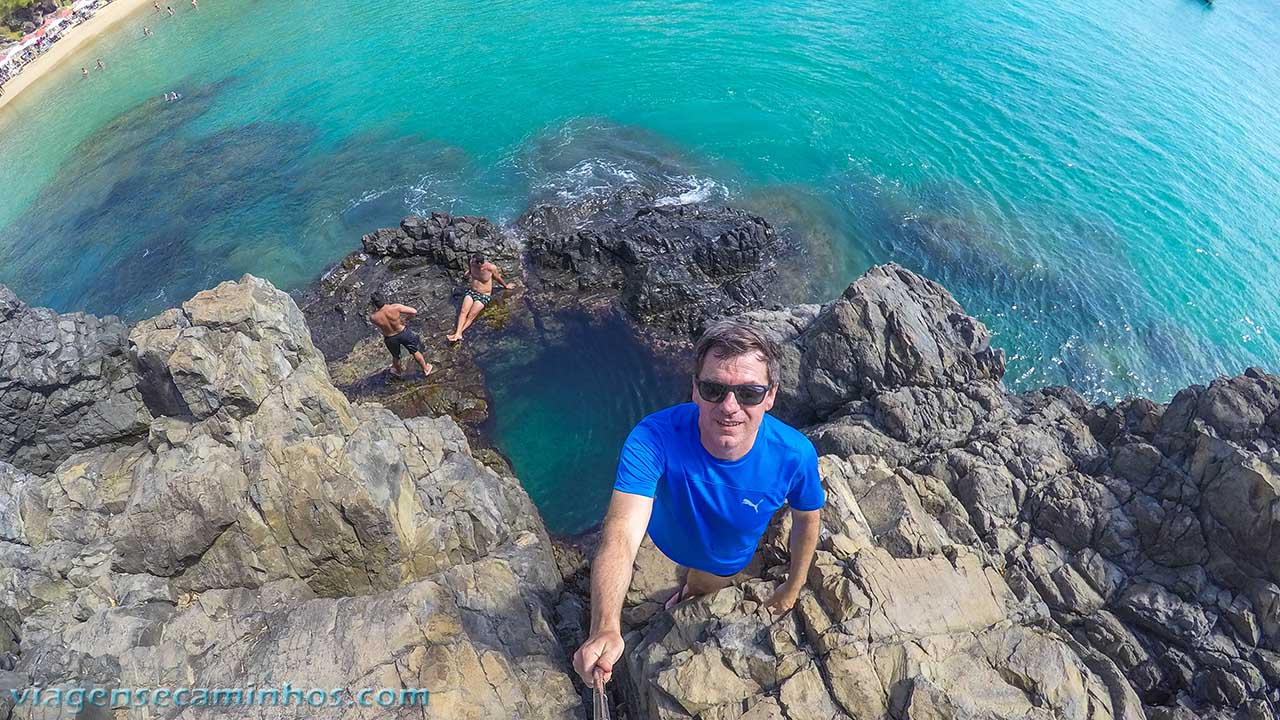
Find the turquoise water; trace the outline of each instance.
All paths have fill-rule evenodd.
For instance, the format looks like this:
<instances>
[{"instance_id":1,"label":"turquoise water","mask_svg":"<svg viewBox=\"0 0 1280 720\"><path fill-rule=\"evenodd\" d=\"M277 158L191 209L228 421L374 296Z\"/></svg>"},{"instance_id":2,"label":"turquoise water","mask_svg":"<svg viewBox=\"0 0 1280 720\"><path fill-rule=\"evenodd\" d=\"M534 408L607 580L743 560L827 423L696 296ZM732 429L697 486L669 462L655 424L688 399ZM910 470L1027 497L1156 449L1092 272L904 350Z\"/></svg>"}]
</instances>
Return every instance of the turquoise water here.
<instances>
[{"instance_id":1,"label":"turquoise water","mask_svg":"<svg viewBox=\"0 0 1280 720\"><path fill-rule=\"evenodd\" d=\"M575 198L639 180L672 197L726 201L758 210L811 246L832 249L816 256L814 301L830 297L872 263L895 260L944 283L1010 353L1008 382L1014 389L1064 382L1099 400L1137 393L1164 399L1179 387L1256 364L1280 371L1277 262L1280 251L1280 8L1262 0L1106 2L1102 0L769 3L391 2L204 0L198 12L180 3L176 19L138 15L85 49L60 72L0 112L0 277L31 302L138 318L156 312L219 280L250 271L295 289L357 244L360 234L412 211L443 209L511 220L534 201ZM524 453L547 434L544 403L510 409L495 436L530 486L556 484L545 454ZM605 400L584 406L581 422L626 426L640 407ZM83 81L77 71L102 56L109 68ZM170 89L184 95L176 104L160 99ZM542 504L553 527L560 509Z\"/></svg>"}]
</instances>

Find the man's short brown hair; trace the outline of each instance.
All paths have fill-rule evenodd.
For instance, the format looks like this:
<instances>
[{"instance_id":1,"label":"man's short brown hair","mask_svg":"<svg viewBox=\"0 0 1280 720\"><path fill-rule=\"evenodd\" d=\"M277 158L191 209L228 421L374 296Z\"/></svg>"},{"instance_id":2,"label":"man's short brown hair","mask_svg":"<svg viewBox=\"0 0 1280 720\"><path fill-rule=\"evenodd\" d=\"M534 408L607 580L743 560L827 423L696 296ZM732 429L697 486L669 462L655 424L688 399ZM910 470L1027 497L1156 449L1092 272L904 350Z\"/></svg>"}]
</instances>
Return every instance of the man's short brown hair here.
<instances>
[{"instance_id":1,"label":"man's short brown hair","mask_svg":"<svg viewBox=\"0 0 1280 720\"><path fill-rule=\"evenodd\" d=\"M780 374L781 351L777 343L748 323L734 319L725 319L708 326L696 345L694 373L695 377L699 377L706 356L711 352L720 357L728 358L757 353L766 364L768 385L776 385Z\"/></svg>"}]
</instances>

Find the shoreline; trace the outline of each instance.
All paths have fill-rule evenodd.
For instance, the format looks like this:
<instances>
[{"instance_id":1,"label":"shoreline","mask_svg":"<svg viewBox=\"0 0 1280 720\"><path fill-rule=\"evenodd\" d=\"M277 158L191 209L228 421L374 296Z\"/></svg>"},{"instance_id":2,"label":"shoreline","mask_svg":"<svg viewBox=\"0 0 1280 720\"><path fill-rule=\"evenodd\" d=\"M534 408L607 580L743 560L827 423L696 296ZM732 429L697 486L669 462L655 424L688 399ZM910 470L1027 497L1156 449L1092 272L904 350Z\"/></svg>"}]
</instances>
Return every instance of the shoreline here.
<instances>
[{"instance_id":1,"label":"shoreline","mask_svg":"<svg viewBox=\"0 0 1280 720\"><path fill-rule=\"evenodd\" d=\"M72 28L45 53L34 60L4 86L4 93L0 98L0 112L24 91L48 76L75 52L140 9L151 5L151 0L114 0L84 22Z\"/></svg>"}]
</instances>

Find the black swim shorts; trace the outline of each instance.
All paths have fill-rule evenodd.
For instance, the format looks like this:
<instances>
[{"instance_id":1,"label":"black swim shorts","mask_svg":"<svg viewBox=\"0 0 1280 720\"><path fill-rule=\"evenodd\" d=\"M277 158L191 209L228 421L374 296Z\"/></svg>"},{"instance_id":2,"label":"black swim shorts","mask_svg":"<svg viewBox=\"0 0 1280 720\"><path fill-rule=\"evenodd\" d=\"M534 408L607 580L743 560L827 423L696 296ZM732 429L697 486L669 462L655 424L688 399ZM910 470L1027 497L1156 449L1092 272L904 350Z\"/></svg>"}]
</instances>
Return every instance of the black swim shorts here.
<instances>
[{"instance_id":1,"label":"black swim shorts","mask_svg":"<svg viewBox=\"0 0 1280 720\"><path fill-rule=\"evenodd\" d=\"M391 354L393 358L399 359L401 356L401 348L405 349L411 354L421 352L421 343L419 337L407 328L392 336L384 336L384 343Z\"/></svg>"}]
</instances>

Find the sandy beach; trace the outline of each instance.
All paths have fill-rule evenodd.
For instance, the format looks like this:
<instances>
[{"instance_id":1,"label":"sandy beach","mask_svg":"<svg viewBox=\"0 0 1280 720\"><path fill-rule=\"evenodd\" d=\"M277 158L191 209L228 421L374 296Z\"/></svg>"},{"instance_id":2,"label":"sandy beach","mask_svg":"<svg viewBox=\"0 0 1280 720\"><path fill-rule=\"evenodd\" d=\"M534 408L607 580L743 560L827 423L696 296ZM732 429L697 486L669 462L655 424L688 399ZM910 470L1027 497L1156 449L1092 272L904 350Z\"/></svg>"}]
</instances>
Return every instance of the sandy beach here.
<instances>
[{"instance_id":1,"label":"sandy beach","mask_svg":"<svg viewBox=\"0 0 1280 720\"><path fill-rule=\"evenodd\" d=\"M151 8L151 0L114 0L95 14L91 19L71 29L46 52L24 68L20 74L4 84L4 95L0 97L0 110L24 91L61 66L62 62L77 50L108 29L144 8Z\"/></svg>"}]
</instances>

